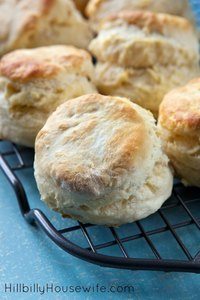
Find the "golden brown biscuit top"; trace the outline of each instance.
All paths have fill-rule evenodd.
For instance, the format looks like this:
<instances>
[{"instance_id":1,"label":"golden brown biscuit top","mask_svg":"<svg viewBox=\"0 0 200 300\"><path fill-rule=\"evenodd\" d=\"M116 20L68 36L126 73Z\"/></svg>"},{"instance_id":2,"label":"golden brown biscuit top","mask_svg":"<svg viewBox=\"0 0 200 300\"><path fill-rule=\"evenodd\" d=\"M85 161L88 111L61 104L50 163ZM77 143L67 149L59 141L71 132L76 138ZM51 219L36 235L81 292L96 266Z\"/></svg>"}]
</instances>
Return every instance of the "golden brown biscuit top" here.
<instances>
[{"instance_id":1,"label":"golden brown biscuit top","mask_svg":"<svg viewBox=\"0 0 200 300\"><path fill-rule=\"evenodd\" d=\"M56 0L39 0L41 1L35 0L0 0L0 17L1 21L0 34L0 42L3 42L14 34L14 32L20 32L23 30L27 30L27 31L33 27L37 18L42 16L48 14Z\"/></svg>"},{"instance_id":2,"label":"golden brown biscuit top","mask_svg":"<svg viewBox=\"0 0 200 300\"><path fill-rule=\"evenodd\" d=\"M86 9L86 14L90 17L92 17L99 13L99 11L108 9L110 3L115 8L113 9L118 11L124 8L134 9L139 10L146 10L150 11L167 13L175 15L181 15L188 14L191 12L189 6L188 0L160 0L162 1L156 0L102 0L90 0L88 5Z\"/></svg>"},{"instance_id":3,"label":"golden brown biscuit top","mask_svg":"<svg viewBox=\"0 0 200 300\"><path fill-rule=\"evenodd\" d=\"M170 92L165 96L163 101L161 104L159 114L159 122L161 125L163 127L174 132L182 134L186 133L187 134L195 134L200 133L200 79L196 79L188 83L186 86L175 89Z\"/></svg>"},{"instance_id":4,"label":"golden brown biscuit top","mask_svg":"<svg viewBox=\"0 0 200 300\"><path fill-rule=\"evenodd\" d=\"M71 190L82 191L98 195L97 191L93 191L95 186L108 187L113 185L118 176L124 174L135 167L138 168L143 161L152 146L152 142L146 122L138 111L141 109L124 98L104 96L97 94L91 94L67 101L63 104L51 115L46 124L37 136L36 145L36 152L43 157L48 153L49 161L52 161L49 165L51 175L60 183L65 182ZM150 118L147 112L148 118Z\"/></svg>"},{"instance_id":5,"label":"golden brown biscuit top","mask_svg":"<svg viewBox=\"0 0 200 300\"><path fill-rule=\"evenodd\" d=\"M87 16L91 17L95 12L96 14L96 12L99 8L101 4L105 2L105 0L92 0L94 1L89 1L89 3L86 8L86 12Z\"/></svg>"},{"instance_id":6,"label":"golden brown biscuit top","mask_svg":"<svg viewBox=\"0 0 200 300\"><path fill-rule=\"evenodd\" d=\"M118 13L110 15L102 22L102 24L107 22L110 21L122 20L131 25L135 25L141 28L146 28L151 31L156 31L160 33L163 33L166 29L167 28L173 30L181 29L182 30L186 31L188 30L193 31L193 27L188 20L184 19L184 18L167 14L159 13L155 13L148 11L123 11Z\"/></svg>"},{"instance_id":7,"label":"golden brown biscuit top","mask_svg":"<svg viewBox=\"0 0 200 300\"><path fill-rule=\"evenodd\" d=\"M91 57L89 53L71 46L51 46L47 47L43 47L32 49L22 49L11 52L3 57L0 62L0 75L8 78L12 80L22 82L31 80L35 78L47 78L55 76L60 72L67 70L72 70L79 73L84 72L81 69L87 61L91 61Z\"/></svg>"},{"instance_id":8,"label":"golden brown biscuit top","mask_svg":"<svg viewBox=\"0 0 200 300\"><path fill-rule=\"evenodd\" d=\"M0 56L1 56L15 49L28 48L33 48L41 46L59 44L70 44L86 48L89 41L92 37L92 32L89 27L86 20L84 20L80 13L76 8L72 0L0 0L0 18L1 22L0 27ZM76 35L77 30L80 32Z\"/></svg>"},{"instance_id":9,"label":"golden brown biscuit top","mask_svg":"<svg viewBox=\"0 0 200 300\"><path fill-rule=\"evenodd\" d=\"M73 1L78 9L79 10L84 14L85 12L85 8L87 4L89 1L90 0L75 0Z\"/></svg>"}]
</instances>

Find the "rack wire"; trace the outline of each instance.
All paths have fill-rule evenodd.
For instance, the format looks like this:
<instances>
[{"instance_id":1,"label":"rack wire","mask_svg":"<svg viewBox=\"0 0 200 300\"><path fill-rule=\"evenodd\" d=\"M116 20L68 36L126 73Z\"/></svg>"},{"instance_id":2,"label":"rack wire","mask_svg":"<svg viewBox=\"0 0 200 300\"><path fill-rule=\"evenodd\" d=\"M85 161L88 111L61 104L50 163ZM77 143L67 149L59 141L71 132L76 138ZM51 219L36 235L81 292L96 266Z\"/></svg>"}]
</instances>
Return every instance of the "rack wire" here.
<instances>
[{"instance_id":1,"label":"rack wire","mask_svg":"<svg viewBox=\"0 0 200 300\"><path fill-rule=\"evenodd\" d=\"M7 178L15 192L22 215L29 223L38 225L49 237L56 244L65 251L79 258L87 261L91 263L106 267L134 270L152 270L186 272L200 273L200 189L194 188L186 188L180 182L176 181L174 185L172 197L168 200L158 212L153 215L153 218L159 218L159 222L152 222L152 216L143 220L127 225L122 228L106 228L102 226L97 226L89 224L83 224L79 222L72 226L70 222L66 219L64 228L59 228L55 227L43 211L39 208L31 209L23 184L18 177L19 172L32 168L34 154L32 149L20 147L9 142L0 141L0 167ZM77 238L75 243L73 237L77 232L81 232L86 246L81 246ZM167 246L172 249L171 258L165 258L162 252L162 248ZM107 230L107 234L100 238L100 234L94 234L91 229L95 229L100 231ZM138 249L132 245L135 241L143 242L143 247L140 249L138 257ZM147 247L149 251L148 257L142 254L141 249ZM161 242L160 237L163 234L167 234L165 243ZM176 249L178 249L178 259L173 249L173 243L176 243ZM185 230L189 234L190 238L186 237L181 233ZM113 256L113 247L117 247L117 255ZM15 163L11 163L9 157L13 156ZM5 148L5 143L10 146ZM28 153L29 159L25 159ZM38 198L38 206L40 206L40 202ZM193 241L190 246L191 237ZM126 233L124 236L121 231Z\"/></svg>"}]
</instances>

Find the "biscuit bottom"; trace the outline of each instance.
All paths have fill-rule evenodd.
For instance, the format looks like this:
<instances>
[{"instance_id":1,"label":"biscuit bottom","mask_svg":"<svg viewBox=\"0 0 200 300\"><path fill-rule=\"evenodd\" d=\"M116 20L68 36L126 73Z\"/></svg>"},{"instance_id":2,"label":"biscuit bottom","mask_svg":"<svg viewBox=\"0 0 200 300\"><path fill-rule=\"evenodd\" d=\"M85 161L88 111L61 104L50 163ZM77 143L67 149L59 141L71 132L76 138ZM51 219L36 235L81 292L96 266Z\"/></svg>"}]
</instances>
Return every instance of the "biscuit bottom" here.
<instances>
[{"instance_id":1,"label":"biscuit bottom","mask_svg":"<svg viewBox=\"0 0 200 300\"><path fill-rule=\"evenodd\" d=\"M71 218L77 220L81 221L83 223L88 223L100 225L112 226L117 227L123 224L133 222L144 218L156 212L162 205L170 196L172 191L173 179L171 171L166 163L166 166L162 159L160 162L156 163L151 176L147 178L144 185L140 188L138 190L135 196L131 196L127 199L123 199L120 201L115 202L106 206L103 206L95 209L84 205L77 207L50 207L54 210L61 213L63 217ZM48 201L48 205L54 203L56 201Z\"/></svg>"}]
</instances>

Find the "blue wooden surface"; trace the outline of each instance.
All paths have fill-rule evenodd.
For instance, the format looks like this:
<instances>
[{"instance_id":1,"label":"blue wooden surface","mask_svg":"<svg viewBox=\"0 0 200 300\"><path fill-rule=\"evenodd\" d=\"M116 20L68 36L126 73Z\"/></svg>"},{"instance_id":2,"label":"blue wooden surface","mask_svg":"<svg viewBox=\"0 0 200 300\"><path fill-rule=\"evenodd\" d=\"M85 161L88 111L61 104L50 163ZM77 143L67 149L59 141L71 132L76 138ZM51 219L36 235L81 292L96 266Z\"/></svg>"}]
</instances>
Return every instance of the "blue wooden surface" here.
<instances>
[{"instance_id":1,"label":"blue wooden surface","mask_svg":"<svg viewBox=\"0 0 200 300\"><path fill-rule=\"evenodd\" d=\"M73 257L61 250L56 246L38 229L27 224L21 216L18 208L14 193L10 187L9 183L0 171L0 279L0 299L61 299L101 299L104 297L106 299L168 299L195 300L200 298L200 275L181 273L148 272L142 271L127 271L102 268L77 259ZM63 286L70 285L81 285L86 286L98 284L108 286L115 285L133 285L136 291L132 294L106 293L107 294L95 293L51 294L41 295L32 293L26 294L4 294L3 289L3 283L23 283L28 284L38 283L41 285L48 283L52 283ZM32 170L26 170L18 174L21 180L25 181L26 190L31 201L31 206L41 207L48 215L53 223L62 227L66 225L74 221L62 220L54 213L49 211L44 204L40 202L39 197L32 174ZM163 235L159 241L164 255L167 257L170 253L172 245L168 243L167 237ZM190 235L190 229L184 233L191 247L200 243L197 236L195 240ZM139 254L145 256L147 252L143 245L137 244ZM193 0L196 11L200 11L200 5L199 0ZM74 237L84 244L84 240L82 236L78 235ZM175 245L173 251L175 255L179 256L178 248ZM114 248L109 251L117 255L117 249ZM99 239L101 239L100 232L95 232ZM102 237L106 238L106 234Z\"/></svg>"},{"instance_id":2,"label":"blue wooden surface","mask_svg":"<svg viewBox=\"0 0 200 300\"><path fill-rule=\"evenodd\" d=\"M200 27L200 0L191 0L192 7L195 13L195 14L197 21L198 26Z\"/></svg>"}]
</instances>

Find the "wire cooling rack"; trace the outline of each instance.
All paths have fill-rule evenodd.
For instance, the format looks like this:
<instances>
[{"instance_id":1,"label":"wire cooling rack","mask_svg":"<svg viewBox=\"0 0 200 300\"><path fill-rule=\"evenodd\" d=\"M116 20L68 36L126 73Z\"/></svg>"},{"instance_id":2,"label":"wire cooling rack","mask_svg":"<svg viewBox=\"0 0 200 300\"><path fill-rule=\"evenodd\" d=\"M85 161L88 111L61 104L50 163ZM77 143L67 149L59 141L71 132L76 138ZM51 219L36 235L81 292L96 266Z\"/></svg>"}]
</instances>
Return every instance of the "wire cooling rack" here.
<instances>
[{"instance_id":1,"label":"wire cooling rack","mask_svg":"<svg viewBox=\"0 0 200 300\"><path fill-rule=\"evenodd\" d=\"M20 174L28 170L32 171L34 154L33 150L17 146L8 142L0 141L0 166L3 172L6 176L15 192L21 212L25 219L31 224L39 225L52 241L65 251L75 256L91 263L106 267L135 270L150 270L173 271L200 273L200 189L194 188L186 188L179 182L175 182L172 196L158 212L151 216L143 220L117 228L91 225L73 221L73 226L71 220L61 218L59 214L55 213L56 219L62 219L55 227L47 216L53 213L47 208L45 214L40 208L31 209L24 187L24 182L19 180ZM38 196L36 203L37 207L43 205ZM33 181L33 171L26 180Z\"/></svg>"}]
</instances>

